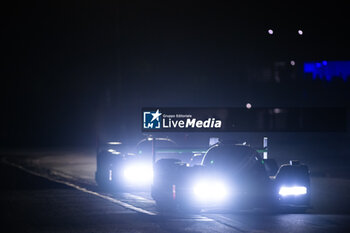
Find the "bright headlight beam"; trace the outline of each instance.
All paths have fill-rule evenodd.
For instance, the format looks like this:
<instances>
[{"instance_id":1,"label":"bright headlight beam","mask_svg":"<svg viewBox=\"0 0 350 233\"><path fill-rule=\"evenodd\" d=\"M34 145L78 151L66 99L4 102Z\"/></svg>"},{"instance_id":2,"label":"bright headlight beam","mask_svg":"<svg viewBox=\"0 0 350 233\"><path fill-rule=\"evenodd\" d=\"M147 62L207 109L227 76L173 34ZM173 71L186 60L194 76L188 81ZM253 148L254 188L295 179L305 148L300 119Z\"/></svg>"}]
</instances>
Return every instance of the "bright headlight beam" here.
<instances>
[{"instance_id":1,"label":"bright headlight beam","mask_svg":"<svg viewBox=\"0 0 350 233\"><path fill-rule=\"evenodd\" d=\"M125 168L123 172L124 178L124 179L128 184L139 185L147 185L152 183L153 179L153 167L150 165L137 164L133 165L133 164L126 167Z\"/></svg>"},{"instance_id":2,"label":"bright headlight beam","mask_svg":"<svg viewBox=\"0 0 350 233\"><path fill-rule=\"evenodd\" d=\"M202 181L193 186L193 191L195 196L198 200L203 201L220 201L224 199L225 199L228 194L227 188L225 184L221 182Z\"/></svg>"},{"instance_id":3,"label":"bright headlight beam","mask_svg":"<svg viewBox=\"0 0 350 233\"><path fill-rule=\"evenodd\" d=\"M303 195L307 194L307 188L304 186L296 186L288 187L282 186L279 191L279 195L284 196L296 196Z\"/></svg>"}]
</instances>

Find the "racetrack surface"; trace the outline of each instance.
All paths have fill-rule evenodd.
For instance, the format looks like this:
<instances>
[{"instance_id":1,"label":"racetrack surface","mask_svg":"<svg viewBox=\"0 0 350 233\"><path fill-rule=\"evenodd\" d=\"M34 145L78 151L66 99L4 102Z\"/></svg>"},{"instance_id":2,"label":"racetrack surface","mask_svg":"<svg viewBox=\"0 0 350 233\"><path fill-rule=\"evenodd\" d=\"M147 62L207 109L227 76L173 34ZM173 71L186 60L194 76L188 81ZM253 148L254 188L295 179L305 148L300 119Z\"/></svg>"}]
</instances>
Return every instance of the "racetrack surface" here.
<instances>
[{"instance_id":1,"label":"racetrack surface","mask_svg":"<svg viewBox=\"0 0 350 233\"><path fill-rule=\"evenodd\" d=\"M252 211L240 212L235 212L224 210L207 210L199 214L179 213L159 213L148 191L140 191L118 192L101 190L95 185L94 178L96 157L93 150L82 150L50 150L37 152L23 151L19 153L2 153L1 177L2 181L1 200L1 208L6 215L2 224L13 231L42 232L345 232L350 230L349 201L350 180L335 178L311 177L312 190L312 203L314 208L303 214L281 214Z\"/></svg>"}]
</instances>

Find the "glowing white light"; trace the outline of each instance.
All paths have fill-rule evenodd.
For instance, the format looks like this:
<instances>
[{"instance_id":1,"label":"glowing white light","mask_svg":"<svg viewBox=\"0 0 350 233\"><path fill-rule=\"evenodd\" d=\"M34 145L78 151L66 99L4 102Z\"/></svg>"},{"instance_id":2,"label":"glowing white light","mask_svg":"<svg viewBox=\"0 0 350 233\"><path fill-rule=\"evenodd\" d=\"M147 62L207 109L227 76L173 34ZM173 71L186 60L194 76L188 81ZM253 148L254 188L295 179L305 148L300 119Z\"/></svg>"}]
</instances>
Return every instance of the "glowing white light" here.
<instances>
[{"instance_id":1,"label":"glowing white light","mask_svg":"<svg viewBox=\"0 0 350 233\"><path fill-rule=\"evenodd\" d=\"M153 169L152 165L142 164L132 164L125 168L123 173L124 177L124 179L128 184L137 185L148 185L152 184L153 178Z\"/></svg>"},{"instance_id":2,"label":"glowing white light","mask_svg":"<svg viewBox=\"0 0 350 233\"><path fill-rule=\"evenodd\" d=\"M247 109L251 109L252 105L249 103L247 103L246 106Z\"/></svg>"},{"instance_id":3,"label":"glowing white light","mask_svg":"<svg viewBox=\"0 0 350 233\"><path fill-rule=\"evenodd\" d=\"M120 142L108 142L109 145L119 145L123 143Z\"/></svg>"},{"instance_id":4,"label":"glowing white light","mask_svg":"<svg viewBox=\"0 0 350 233\"><path fill-rule=\"evenodd\" d=\"M268 145L268 137L263 137L263 148L266 149L267 149ZM263 153L263 159L268 159L268 153L269 152L265 151Z\"/></svg>"},{"instance_id":5,"label":"glowing white light","mask_svg":"<svg viewBox=\"0 0 350 233\"><path fill-rule=\"evenodd\" d=\"M109 170L109 181L113 180L112 179L112 170Z\"/></svg>"},{"instance_id":6,"label":"glowing white light","mask_svg":"<svg viewBox=\"0 0 350 233\"><path fill-rule=\"evenodd\" d=\"M293 60L289 63L293 66L295 66L295 64L296 64L294 60Z\"/></svg>"},{"instance_id":7,"label":"glowing white light","mask_svg":"<svg viewBox=\"0 0 350 233\"><path fill-rule=\"evenodd\" d=\"M152 141L154 139L152 137L148 137L147 139L148 141Z\"/></svg>"},{"instance_id":8,"label":"glowing white light","mask_svg":"<svg viewBox=\"0 0 350 233\"><path fill-rule=\"evenodd\" d=\"M193 191L196 198L200 201L220 201L224 200L227 196L228 192L227 188L224 183L216 181L217 182L209 181L203 181L198 183L193 187Z\"/></svg>"},{"instance_id":9,"label":"glowing white light","mask_svg":"<svg viewBox=\"0 0 350 233\"><path fill-rule=\"evenodd\" d=\"M268 153L267 152L263 152L263 159L268 159Z\"/></svg>"},{"instance_id":10,"label":"glowing white light","mask_svg":"<svg viewBox=\"0 0 350 233\"><path fill-rule=\"evenodd\" d=\"M274 32L272 29L269 29L268 32L271 36Z\"/></svg>"},{"instance_id":11,"label":"glowing white light","mask_svg":"<svg viewBox=\"0 0 350 233\"><path fill-rule=\"evenodd\" d=\"M303 195L307 194L307 188L304 186L298 186L288 187L282 186L279 191L279 195L284 196L292 196L290 195L296 196Z\"/></svg>"},{"instance_id":12,"label":"glowing white light","mask_svg":"<svg viewBox=\"0 0 350 233\"><path fill-rule=\"evenodd\" d=\"M303 35L303 31L302 30L298 30L298 34L301 35Z\"/></svg>"},{"instance_id":13,"label":"glowing white light","mask_svg":"<svg viewBox=\"0 0 350 233\"><path fill-rule=\"evenodd\" d=\"M108 149L108 152L113 153L111 154L117 155L122 154L120 152L116 151L113 149Z\"/></svg>"},{"instance_id":14,"label":"glowing white light","mask_svg":"<svg viewBox=\"0 0 350 233\"><path fill-rule=\"evenodd\" d=\"M283 111L279 108L274 108L273 111L275 114L278 114L282 112Z\"/></svg>"}]
</instances>

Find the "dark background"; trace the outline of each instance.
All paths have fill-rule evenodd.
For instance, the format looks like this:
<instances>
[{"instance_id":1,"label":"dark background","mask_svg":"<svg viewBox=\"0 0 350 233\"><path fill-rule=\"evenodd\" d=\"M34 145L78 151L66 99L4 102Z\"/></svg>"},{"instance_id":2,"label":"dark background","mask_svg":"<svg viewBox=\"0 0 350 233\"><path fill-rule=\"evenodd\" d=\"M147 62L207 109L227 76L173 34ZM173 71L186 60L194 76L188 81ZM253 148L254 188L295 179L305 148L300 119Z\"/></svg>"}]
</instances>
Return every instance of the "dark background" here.
<instances>
[{"instance_id":1,"label":"dark background","mask_svg":"<svg viewBox=\"0 0 350 233\"><path fill-rule=\"evenodd\" d=\"M216 107L244 107L247 102L255 106L332 106L349 107L349 81L311 81L302 74L302 61L350 60L348 7L334 1L302 3L283 1L276 3L259 3L249 2L242 4L234 2L174 1L165 2L135 1L77 1L61 2L39 1L11 1L1 7L2 49L1 89L0 146L37 146L94 145L97 138L119 137L127 132L141 135L140 116L142 107L162 106L175 107L203 106ZM280 80L273 78L277 62L288 64L293 59L297 66L286 69ZM270 28L274 30L273 36L266 33ZM301 37L297 32L300 28L304 33Z\"/></svg>"}]
</instances>

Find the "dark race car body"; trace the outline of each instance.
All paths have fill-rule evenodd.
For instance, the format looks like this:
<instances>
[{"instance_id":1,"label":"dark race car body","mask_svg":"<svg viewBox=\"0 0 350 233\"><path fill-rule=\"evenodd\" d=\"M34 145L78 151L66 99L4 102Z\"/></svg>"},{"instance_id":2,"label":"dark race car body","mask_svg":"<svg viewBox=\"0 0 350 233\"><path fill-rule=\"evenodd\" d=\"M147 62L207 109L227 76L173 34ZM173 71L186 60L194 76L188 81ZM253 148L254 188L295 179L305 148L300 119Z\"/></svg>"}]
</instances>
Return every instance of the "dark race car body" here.
<instances>
[{"instance_id":1,"label":"dark race car body","mask_svg":"<svg viewBox=\"0 0 350 233\"><path fill-rule=\"evenodd\" d=\"M309 190L310 186L307 166L301 165L283 165L274 176L271 176L271 171L268 170L264 160L256 150L248 146L242 145L224 144L220 143L211 147L205 154L200 166L189 167L177 160L160 160L156 163L154 171L154 182L152 188L152 196L161 208L173 206L198 209L207 208L223 208L236 209L259 208L267 208L284 205L289 206L307 207L309 204Z\"/></svg>"}]
</instances>

